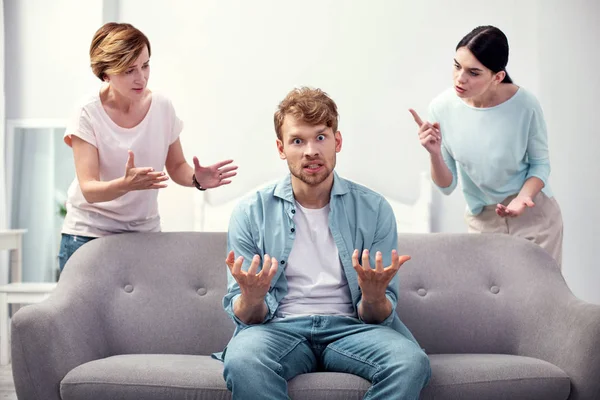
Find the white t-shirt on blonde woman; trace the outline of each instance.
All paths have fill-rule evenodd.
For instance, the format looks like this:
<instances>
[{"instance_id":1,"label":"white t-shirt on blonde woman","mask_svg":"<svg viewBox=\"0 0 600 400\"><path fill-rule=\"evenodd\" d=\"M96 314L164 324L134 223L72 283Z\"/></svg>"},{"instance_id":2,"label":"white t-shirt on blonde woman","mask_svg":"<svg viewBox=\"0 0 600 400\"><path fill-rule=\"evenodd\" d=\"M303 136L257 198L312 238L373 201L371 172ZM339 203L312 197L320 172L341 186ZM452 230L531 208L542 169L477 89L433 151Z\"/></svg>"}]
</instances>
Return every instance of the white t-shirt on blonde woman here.
<instances>
[{"instance_id":1,"label":"white t-shirt on blonde woman","mask_svg":"<svg viewBox=\"0 0 600 400\"><path fill-rule=\"evenodd\" d=\"M163 95L153 92L150 108L142 121L134 128L124 128L117 125L109 116L103 107L98 93L86 98L77 109L65 132L64 142L71 147L71 136L76 136L89 143L98 149L99 161L99 177L101 181L109 181L124 176L126 163L128 158L128 150L133 150L135 167L152 167L156 171L163 171L169 146L177 140L184 124L177 116L170 100ZM84 197L76 176L68 190L66 204L67 212L61 233L84 236L99 237L121 232L153 232L160 231L160 218L158 212L158 189L132 191L111 201L89 204Z\"/></svg>"}]
</instances>

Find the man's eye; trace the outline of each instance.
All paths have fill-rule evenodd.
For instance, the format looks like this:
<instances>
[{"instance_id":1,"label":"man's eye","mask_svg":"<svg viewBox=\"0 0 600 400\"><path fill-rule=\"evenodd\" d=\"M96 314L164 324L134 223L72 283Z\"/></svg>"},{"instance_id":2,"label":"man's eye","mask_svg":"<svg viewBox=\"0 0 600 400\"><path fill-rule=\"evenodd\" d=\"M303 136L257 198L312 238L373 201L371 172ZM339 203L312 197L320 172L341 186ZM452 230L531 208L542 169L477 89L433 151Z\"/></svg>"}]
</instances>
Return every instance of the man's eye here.
<instances>
[{"instance_id":1,"label":"man's eye","mask_svg":"<svg viewBox=\"0 0 600 400\"><path fill-rule=\"evenodd\" d=\"M301 142L301 140L299 139L294 139L293 142L293 144L300 144Z\"/></svg>"},{"instance_id":2,"label":"man's eye","mask_svg":"<svg viewBox=\"0 0 600 400\"><path fill-rule=\"evenodd\" d=\"M321 141L325 140L325 136L323 135L319 135L318 137L317 135L317 140Z\"/></svg>"}]
</instances>

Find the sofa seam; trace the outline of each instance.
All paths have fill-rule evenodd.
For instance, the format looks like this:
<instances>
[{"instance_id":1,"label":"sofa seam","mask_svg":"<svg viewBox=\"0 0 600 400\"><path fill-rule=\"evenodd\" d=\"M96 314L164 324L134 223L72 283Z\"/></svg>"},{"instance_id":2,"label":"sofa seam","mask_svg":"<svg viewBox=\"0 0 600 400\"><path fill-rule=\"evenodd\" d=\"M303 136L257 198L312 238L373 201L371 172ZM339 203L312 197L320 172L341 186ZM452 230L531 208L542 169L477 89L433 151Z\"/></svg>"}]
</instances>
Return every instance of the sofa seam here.
<instances>
[{"instance_id":1,"label":"sofa seam","mask_svg":"<svg viewBox=\"0 0 600 400\"><path fill-rule=\"evenodd\" d=\"M73 386L94 384L99 385L108 385L129 386L152 387L170 388L185 389L191 389L214 390L227 390L227 388L215 387L203 388L188 386L169 385L161 384L134 384L130 383L110 382L84 381L80 382L68 383L61 383L61 386Z\"/></svg>"},{"instance_id":2,"label":"sofa seam","mask_svg":"<svg viewBox=\"0 0 600 400\"><path fill-rule=\"evenodd\" d=\"M454 383L444 384L440 384L428 385L428 387L438 387L455 386L486 383L507 382L525 381L530 380L555 380L557 379L570 381L572 380L568 377L562 377L552 378L548 377L528 378L515 378L511 379L493 380L485 380L469 382Z\"/></svg>"}]
</instances>

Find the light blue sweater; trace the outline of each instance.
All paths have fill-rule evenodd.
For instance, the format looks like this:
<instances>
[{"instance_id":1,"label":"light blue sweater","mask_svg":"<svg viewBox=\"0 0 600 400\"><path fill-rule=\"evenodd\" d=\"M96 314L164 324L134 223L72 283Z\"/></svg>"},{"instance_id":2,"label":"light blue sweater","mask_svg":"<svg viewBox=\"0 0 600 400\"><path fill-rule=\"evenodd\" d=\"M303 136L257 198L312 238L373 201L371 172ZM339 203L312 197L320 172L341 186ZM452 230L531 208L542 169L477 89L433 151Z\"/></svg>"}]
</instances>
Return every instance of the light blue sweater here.
<instances>
[{"instance_id":1,"label":"light blue sweater","mask_svg":"<svg viewBox=\"0 0 600 400\"><path fill-rule=\"evenodd\" d=\"M525 181L531 177L537 177L545 183L543 191L548 197L553 197L548 181L550 168L546 126L540 104L533 94L520 87L514 96L503 103L489 108L476 108L468 105L456 95L453 87L441 94L432 101L429 111L430 122L439 122L442 135L442 155L453 176L451 185L440 189L446 196L455 189L459 175L469 211L474 215L480 214L484 206L499 203L507 197L520 191Z\"/></svg>"}]
</instances>

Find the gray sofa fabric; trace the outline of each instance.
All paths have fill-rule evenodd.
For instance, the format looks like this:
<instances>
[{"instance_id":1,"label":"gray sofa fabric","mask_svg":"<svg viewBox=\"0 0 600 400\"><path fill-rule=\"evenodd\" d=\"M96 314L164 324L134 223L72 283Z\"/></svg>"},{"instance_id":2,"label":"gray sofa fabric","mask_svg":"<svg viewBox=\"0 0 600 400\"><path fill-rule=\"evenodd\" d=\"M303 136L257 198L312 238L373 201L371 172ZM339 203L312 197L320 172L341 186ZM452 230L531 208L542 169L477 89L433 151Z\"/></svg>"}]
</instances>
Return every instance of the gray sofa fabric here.
<instances>
[{"instance_id":1,"label":"gray sofa fabric","mask_svg":"<svg viewBox=\"0 0 600 400\"><path fill-rule=\"evenodd\" d=\"M77 251L68 262L56 289L47 301L21 308L12 319L13 377L20 400L173 399L230 399L222 377L222 364L209 355L223 349L233 333L234 325L222 309L221 300L226 290L225 233L189 233L118 234L90 242ZM524 240L499 235L425 234L399 236L399 253L413 256L399 271L401 291L398 313L430 356L433 375L421 398L441 400L450 399L600 399L600 351L600 307L576 299L568 289L555 262L543 250ZM291 399L361 399L370 382L348 374L318 372L298 376L288 383Z\"/></svg>"},{"instance_id":2,"label":"gray sofa fabric","mask_svg":"<svg viewBox=\"0 0 600 400\"><path fill-rule=\"evenodd\" d=\"M206 356L180 355L119 355L90 362L76 367L66 375L61 384L61 397L66 400L101 399L144 400L187 399L231 399L230 394L226 388L222 376L223 368L221 362ZM516 356L492 354L451 354L447 355L431 355L431 364L435 373L424 395L437 399L567 399L569 392L569 377L559 368L542 360ZM293 399L309 400L314 399L361 399L371 383L359 377L337 373L321 373L320 379L314 379L313 374L302 375L290 381L290 394Z\"/></svg>"}]
</instances>

